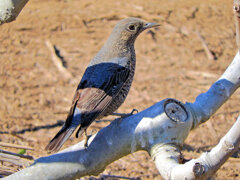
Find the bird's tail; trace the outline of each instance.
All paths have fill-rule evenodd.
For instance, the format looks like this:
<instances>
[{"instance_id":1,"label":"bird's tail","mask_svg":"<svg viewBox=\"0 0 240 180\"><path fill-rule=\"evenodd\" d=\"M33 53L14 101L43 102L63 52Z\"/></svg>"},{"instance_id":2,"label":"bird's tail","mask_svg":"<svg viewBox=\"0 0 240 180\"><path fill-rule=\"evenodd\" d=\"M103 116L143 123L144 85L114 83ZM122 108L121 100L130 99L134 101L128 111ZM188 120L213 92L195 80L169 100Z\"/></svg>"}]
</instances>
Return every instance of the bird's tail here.
<instances>
[{"instance_id":1,"label":"bird's tail","mask_svg":"<svg viewBox=\"0 0 240 180\"><path fill-rule=\"evenodd\" d=\"M73 126L66 128L66 126L63 126L63 127L49 143L45 148L45 150L49 151L50 152L55 152L59 151L59 150L65 142L72 134L77 127L78 126Z\"/></svg>"},{"instance_id":2,"label":"bird's tail","mask_svg":"<svg viewBox=\"0 0 240 180\"><path fill-rule=\"evenodd\" d=\"M82 127L81 122L81 110L76 107L76 103L75 103L73 115L71 114L68 116L66 121L62 128L56 135L49 143L46 147L45 150L49 151L50 152L54 152L59 151L59 150L65 142L65 141L69 139L69 138L73 133L78 126L80 125L80 127L78 131L78 134L81 135L86 127L84 128ZM70 111L71 113L71 110Z\"/></svg>"}]
</instances>

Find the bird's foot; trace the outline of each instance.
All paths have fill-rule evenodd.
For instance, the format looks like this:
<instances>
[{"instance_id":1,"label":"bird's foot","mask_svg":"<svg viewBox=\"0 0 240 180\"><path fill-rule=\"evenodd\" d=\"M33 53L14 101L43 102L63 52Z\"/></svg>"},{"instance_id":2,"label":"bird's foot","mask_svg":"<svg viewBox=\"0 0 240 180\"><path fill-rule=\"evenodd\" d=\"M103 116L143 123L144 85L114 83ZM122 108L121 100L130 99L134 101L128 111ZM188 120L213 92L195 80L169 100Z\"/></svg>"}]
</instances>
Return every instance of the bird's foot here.
<instances>
[{"instance_id":1,"label":"bird's foot","mask_svg":"<svg viewBox=\"0 0 240 180\"><path fill-rule=\"evenodd\" d=\"M87 149L88 147L88 139L85 139L84 144L84 148Z\"/></svg>"},{"instance_id":2,"label":"bird's foot","mask_svg":"<svg viewBox=\"0 0 240 180\"><path fill-rule=\"evenodd\" d=\"M84 132L85 136L84 146L85 150L86 150L88 146L88 142L89 136L87 134L87 130L85 128Z\"/></svg>"},{"instance_id":3,"label":"bird's foot","mask_svg":"<svg viewBox=\"0 0 240 180\"><path fill-rule=\"evenodd\" d=\"M116 116L120 116L121 119L124 118L128 117L134 114L135 112L138 113L138 110L136 109L134 109L130 112L132 113L113 113L112 115Z\"/></svg>"},{"instance_id":4,"label":"bird's foot","mask_svg":"<svg viewBox=\"0 0 240 180\"><path fill-rule=\"evenodd\" d=\"M122 119L130 116L134 114L135 112L138 113L138 110L136 109L134 109L130 112L132 113L114 113L111 115L120 116L119 120L117 121L119 125L122 121Z\"/></svg>"},{"instance_id":5,"label":"bird's foot","mask_svg":"<svg viewBox=\"0 0 240 180\"><path fill-rule=\"evenodd\" d=\"M137 109L133 109L130 114L133 115L135 112L138 113L138 110Z\"/></svg>"},{"instance_id":6,"label":"bird's foot","mask_svg":"<svg viewBox=\"0 0 240 180\"><path fill-rule=\"evenodd\" d=\"M86 129L84 133L85 135L84 145L85 151L88 147L88 141L90 137L94 134L96 134L97 130L95 129L91 130L91 131L90 135L87 135L87 131Z\"/></svg>"}]
</instances>

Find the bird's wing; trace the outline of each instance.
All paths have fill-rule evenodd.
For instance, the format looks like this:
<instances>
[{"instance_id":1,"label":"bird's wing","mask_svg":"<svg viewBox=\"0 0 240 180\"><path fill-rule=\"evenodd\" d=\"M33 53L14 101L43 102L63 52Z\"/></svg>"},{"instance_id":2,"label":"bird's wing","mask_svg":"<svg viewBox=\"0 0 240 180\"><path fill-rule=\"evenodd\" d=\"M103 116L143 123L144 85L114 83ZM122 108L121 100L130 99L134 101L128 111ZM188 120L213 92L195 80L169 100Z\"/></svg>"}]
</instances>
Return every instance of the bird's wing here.
<instances>
[{"instance_id":1,"label":"bird's wing","mask_svg":"<svg viewBox=\"0 0 240 180\"><path fill-rule=\"evenodd\" d=\"M130 71L129 69L122 66L117 65L113 65L113 63L106 63L101 65L96 66L96 69L89 67L86 71L80 83L73 99L72 104L67 119L64 124L62 128L50 142L45 149L49 151L58 151L64 143L71 135L80 124L80 127L75 136L81 135L86 128L102 113L112 100L119 92L129 77Z\"/></svg>"},{"instance_id":2,"label":"bird's wing","mask_svg":"<svg viewBox=\"0 0 240 180\"><path fill-rule=\"evenodd\" d=\"M81 128L87 127L106 109L108 105L112 100L119 92L122 88L128 78L131 70L122 66L111 66L110 71L109 69L101 68L106 72L99 71L90 77L86 78L83 77L83 79L77 89L75 96L73 100L72 106L67 119L66 125L74 123L79 123L74 121L76 120L73 117L74 112L77 108L80 113L81 111ZM101 77L103 73L106 77ZM98 66L98 70L100 69ZM77 134L79 133L80 129Z\"/></svg>"}]
</instances>

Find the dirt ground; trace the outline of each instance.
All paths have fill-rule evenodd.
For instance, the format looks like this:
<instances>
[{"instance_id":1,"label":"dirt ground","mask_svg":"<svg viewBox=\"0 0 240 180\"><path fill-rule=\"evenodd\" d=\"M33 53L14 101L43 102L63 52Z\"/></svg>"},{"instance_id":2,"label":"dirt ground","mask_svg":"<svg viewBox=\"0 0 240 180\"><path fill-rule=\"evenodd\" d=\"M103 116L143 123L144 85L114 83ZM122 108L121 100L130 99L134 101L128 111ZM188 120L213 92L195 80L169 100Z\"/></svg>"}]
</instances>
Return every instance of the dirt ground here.
<instances>
[{"instance_id":1,"label":"dirt ground","mask_svg":"<svg viewBox=\"0 0 240 180\"><path fill-rule=\"evenodd\" d=\"M235 39L235 30L232 9L232 1L226 0L149 0L123 0L119 1L109 0L90 0L86 1L80 0L31 0L26 6L15 22L0 26L0 141L30 146L35 149L26 153L37 158L48 154L44 149L48 142L61 127L43 128L66 118L75 90L88 63L104 43L118 20L128 17L138 17L148 21L161 23L161 27L142 33L135 43L137 59L137 65L135 77L131 90L124 104L119 108L118 112L130 112L134 107L140 111L165 98L175 98L183 102L193 102L198 95L206 91L220 76L231 62L237 50ZM240 92L238 89L229 101L225 103L207 123L201 125L190 133L183 148L183 153L186 158L194 158L199 156L203 151L210 150L229 129L239 114L240 100ZM137 152L110 164L102 174L120 175L127 177L145 179L162 179L147 152ZM221 168L213 178L227 180L240 179L240 160L236 158L230 158ZM71 78L66 77L57 69L52 60L51 53L46 43L48 41L55 45L65 59ZM215 60L208 58L197 32L201 35L216 58ZM93 123L90 129L99 129L109 123ZM73 135L64 147L79 142ZM17 131L16 135L10 134ZM21 131L29 129L33 131Z\"/></svg>"}]
</instances>

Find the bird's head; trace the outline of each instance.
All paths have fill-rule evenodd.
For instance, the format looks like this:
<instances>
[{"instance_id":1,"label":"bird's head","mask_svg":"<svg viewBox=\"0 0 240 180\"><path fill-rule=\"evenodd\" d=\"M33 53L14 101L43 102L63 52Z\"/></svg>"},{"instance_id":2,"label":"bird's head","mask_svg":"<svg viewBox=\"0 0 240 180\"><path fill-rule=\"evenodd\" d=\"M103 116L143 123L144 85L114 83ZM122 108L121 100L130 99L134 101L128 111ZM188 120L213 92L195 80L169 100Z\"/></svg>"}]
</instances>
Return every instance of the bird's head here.
<instances>
[{"instance_id":1,"label":"bird's head","mask_svg":"<svg viewBox=\"0 0 240 180\"><path fill-rule=\"evenodd\" d=\"M134 42L136 38L141 32L145 30L153 27L160 26L158 23L149 23L144 21L140 19L131 17L132 18L127 18L122 20L118 22L114 28L113 33L113 35L117 36L122 40L130 42L128 41L130 41Z\"/></svg>"}]
</instances>

